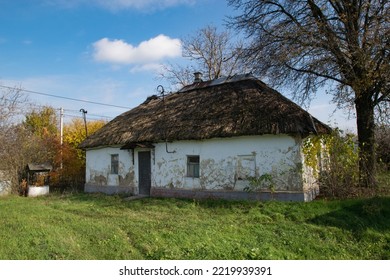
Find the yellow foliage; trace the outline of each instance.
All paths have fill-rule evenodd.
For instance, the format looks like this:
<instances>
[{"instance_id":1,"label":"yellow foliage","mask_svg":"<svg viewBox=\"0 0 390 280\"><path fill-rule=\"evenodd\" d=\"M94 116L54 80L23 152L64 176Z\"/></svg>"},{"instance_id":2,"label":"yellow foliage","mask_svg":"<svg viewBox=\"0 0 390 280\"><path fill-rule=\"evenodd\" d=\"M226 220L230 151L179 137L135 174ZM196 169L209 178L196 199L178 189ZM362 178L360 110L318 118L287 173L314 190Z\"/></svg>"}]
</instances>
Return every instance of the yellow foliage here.
<instances>
[{"instance_id":1,"label":"yellow foliage","mask_svg":"<svg viewBox=\"0 0 390 280\"><path fill-rule=\"evenodd\" d=\"M75 118L70 122L64 125L63 142L76 149L81 142L85 140L86 136L84 121L80 119ZM88 134L91 135L99 129L106 124L106 121L100 120L96 120L94 121L88 121L87 124ZM80 150L78 150L78 159L85 159L84 153Z\"/></svg>"}]
</instances>

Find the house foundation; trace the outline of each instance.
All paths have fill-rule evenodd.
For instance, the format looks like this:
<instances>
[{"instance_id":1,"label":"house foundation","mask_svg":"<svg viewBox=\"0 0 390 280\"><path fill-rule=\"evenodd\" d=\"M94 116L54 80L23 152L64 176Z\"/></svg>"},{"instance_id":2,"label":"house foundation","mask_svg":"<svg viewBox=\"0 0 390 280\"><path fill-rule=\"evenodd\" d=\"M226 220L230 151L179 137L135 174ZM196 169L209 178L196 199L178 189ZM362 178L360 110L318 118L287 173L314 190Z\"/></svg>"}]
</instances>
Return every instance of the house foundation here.
<instances>
[{"instance_id":1,"label":"house foundation","mask_svg":"<svg viewBox=\"0 0 390 280\"><path fill-rule=\"evenodd\" d=\"M315 198L317 192L314 190L303 192L289 192L281 191L274 192L266 191L256 192L234 191L221 191L195 190L175 189L153 188L151 190L151 197L163 197L167 198L170 197L190 199L197 199L201 200L206 199L213 199L236 200L261 201L269 201L271 200L296 202L300 201L304 202L311 201Z\"/></svg>"}]
</instances>

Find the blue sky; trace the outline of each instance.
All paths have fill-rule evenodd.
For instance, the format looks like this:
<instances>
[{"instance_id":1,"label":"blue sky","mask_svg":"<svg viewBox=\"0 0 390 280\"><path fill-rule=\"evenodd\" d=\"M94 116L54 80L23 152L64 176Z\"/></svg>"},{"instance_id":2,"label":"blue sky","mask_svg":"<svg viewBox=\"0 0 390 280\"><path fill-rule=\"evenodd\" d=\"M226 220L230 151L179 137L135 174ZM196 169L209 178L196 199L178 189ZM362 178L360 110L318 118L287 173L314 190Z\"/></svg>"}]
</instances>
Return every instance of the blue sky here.
<instances>
[{"instance_id":1,"label":"blue sky","mask_svg":"<svg viewBox=\"0 0 390 280\"><path fill-rule=\"evenodd\" d=\"M183 62L181 58L181 38L189 36L199 29L211 24L223 30L226 17L234 13L224 0L43 0L0 0L0 86L19 86L27 90L54 95L122 106L132 108L144 101L146 97L157 93L156 89L159 84L169 87L166 81L157 79L157 72L161 64ZM127 109L79 102L29 93L29 99L41 105L48 105L58 108L63 107L69 119L72 115L81 116L78 110L82 108L88 111L87 118L92 119L101 116L115 117ZM346 115L339 111L333 115L334 105L329 103L329 97L320 92L307 110L323 122L336 123L343 129L354 130L355 125L354 120L347 120Z\"/></svg>"}]
</instances>

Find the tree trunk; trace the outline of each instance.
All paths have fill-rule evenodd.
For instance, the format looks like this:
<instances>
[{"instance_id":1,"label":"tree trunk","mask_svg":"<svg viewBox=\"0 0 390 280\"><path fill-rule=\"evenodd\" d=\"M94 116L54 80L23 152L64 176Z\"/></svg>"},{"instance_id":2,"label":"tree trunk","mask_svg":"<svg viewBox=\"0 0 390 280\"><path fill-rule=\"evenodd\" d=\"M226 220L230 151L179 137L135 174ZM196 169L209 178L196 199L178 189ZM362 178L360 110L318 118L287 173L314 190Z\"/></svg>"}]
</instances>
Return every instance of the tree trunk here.
<instances>
[{"instance_id":1,"label":"tree trunk","mask_svg":"<svg viewBox=\"0 0 390 280\"><path fill-rule=\"evenodd\" d=\"M359 147L359 180L360 186L365 187L376 187L376 167L375 144L375 134L374 107L371 98L371 94L361 94L355 101L356 114L357 118L357 127Z\"/></svg>"}]
</instances>

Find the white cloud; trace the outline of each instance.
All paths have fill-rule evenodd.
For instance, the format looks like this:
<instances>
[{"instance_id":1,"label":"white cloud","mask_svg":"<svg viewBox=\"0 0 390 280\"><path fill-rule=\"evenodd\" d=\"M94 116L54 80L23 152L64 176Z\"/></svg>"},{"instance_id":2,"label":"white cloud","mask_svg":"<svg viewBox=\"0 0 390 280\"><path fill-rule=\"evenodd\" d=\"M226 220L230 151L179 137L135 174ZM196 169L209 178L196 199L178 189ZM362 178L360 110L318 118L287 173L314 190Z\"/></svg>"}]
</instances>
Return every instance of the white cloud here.
<instances>
[{"instance_id":1,"label":"white cloud","mask_svg":"<svg viewBox=\"0 0 390 280\"><path fill-rule=\"evenodd\" d=\"M158 35L158 36L147 41L141 42L138 46L134 46L122 40L112 40L105 38L93 43L94 52L93 56L96 61L102 62L106 62L114 64L149 64L157 62L165 58L171 58L181 56L181 41L178 39L171 39L170 37L163 35Z\"/></svg>"},{"instance_id":2,"label":"white cloud","mask_svg":"<svg viewBox=\"0 0 390 280\"><path fill-rule=\"evenodd\" d=\"M162 71L163 67L163 65L162 64L154 63L148 63L150 64L137 65L133 67L130 69L130 73L147 72L154 72L158 73L158 72Z\"/></svg>"}]
</instances>

